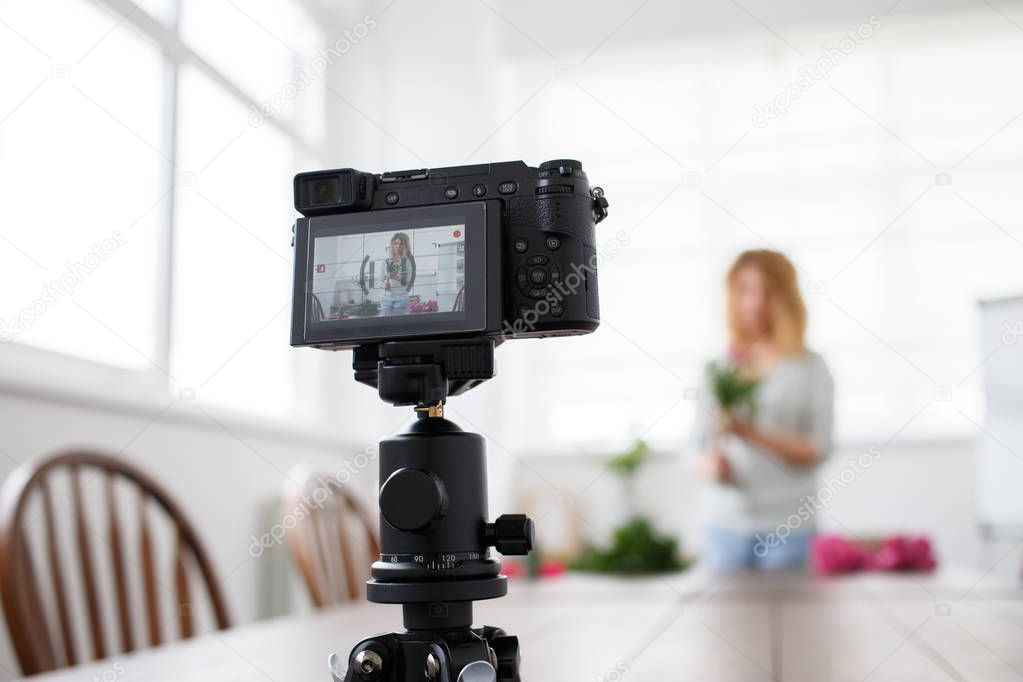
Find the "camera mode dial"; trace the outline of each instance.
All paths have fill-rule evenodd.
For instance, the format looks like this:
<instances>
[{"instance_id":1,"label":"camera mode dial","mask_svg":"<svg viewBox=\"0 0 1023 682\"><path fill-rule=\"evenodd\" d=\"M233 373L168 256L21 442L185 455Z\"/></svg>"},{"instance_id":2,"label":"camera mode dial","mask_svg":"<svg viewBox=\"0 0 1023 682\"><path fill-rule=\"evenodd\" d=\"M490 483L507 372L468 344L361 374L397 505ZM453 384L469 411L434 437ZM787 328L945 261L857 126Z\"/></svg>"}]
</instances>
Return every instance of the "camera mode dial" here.
<instances>
[{"instance_id":1,"label":"camera mode dial","mask_svg":"<svg viewBox=\"0 0 1023 682\"><path fill-rule=\"evenodd\" d=\"M559 159L542 162L538 170L542 173L546 171L550 173L556 172L564 177L572 176L575 170L582 171L582 164L578 160L568 159Z\"/></svg>"}]
</instances>

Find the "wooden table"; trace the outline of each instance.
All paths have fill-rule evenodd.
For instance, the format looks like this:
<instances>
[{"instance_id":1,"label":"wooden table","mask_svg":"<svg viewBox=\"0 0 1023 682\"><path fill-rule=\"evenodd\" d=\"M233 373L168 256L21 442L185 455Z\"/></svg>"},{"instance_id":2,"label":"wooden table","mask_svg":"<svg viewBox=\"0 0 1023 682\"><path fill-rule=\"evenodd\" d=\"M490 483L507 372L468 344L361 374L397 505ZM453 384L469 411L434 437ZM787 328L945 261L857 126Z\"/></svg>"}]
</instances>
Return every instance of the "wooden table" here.
<instances>
[{"instance_id":1,"label":"wooden table","mask_svg":"<svg viewBox=\"0 0 1023 682\"><path fill-rule=\"evenodd\" d=\"M521 638L523 653L523 678L528 682L698 681L825 680L976 680L986 682L1023 679L1023 592L1016 587L986 588L967 577L958 579L871 575L821 581L802 575L703 575L687 573L663 578L628 580L574 576L537 583L512 581L510 597L477 605L477 622L498 625ZM141 653L34 678L36 682L66 682L96 679L118 682L270 680L277 682L329 682L325 659L331 651L345 655L361 637L398 628L401 608L367 604L345 609L254 624Z\"/></svg>"}]
</instances>

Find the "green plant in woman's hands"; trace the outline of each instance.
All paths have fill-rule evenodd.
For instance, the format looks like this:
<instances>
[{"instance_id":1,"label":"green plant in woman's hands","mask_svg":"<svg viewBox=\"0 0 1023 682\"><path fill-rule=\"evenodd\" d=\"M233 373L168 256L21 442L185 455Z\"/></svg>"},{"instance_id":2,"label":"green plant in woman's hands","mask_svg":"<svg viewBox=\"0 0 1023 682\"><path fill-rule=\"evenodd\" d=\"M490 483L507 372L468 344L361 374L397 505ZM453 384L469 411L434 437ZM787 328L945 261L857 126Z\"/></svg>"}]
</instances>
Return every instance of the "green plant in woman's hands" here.
<instances>
[{"instance_id":1,"label":"green plant in woman's hands","mask_svg":"<svg viewBox=\"0 0 1023 682\"><path fill-rule=\"evenodd\" d=\"M757 379L748 375L737 361L726 364L714 363L710 364L708 370L712 390L718 405L722 411L722 417L729 428L733 413L740 415L750 420L756 411L756 390L759 383Z\"/></svg>"}]
</instances>

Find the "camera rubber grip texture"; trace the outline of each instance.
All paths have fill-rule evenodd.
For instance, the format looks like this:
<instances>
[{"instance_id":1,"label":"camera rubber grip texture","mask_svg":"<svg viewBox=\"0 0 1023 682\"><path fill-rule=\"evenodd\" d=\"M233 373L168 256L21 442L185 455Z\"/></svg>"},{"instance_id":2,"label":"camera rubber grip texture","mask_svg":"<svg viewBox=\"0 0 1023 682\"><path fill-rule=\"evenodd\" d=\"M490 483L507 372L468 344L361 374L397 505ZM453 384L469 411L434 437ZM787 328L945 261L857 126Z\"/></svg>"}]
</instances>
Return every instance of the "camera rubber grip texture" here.
<instances>
[{"instance_id":1,"label":"camera rubber grip texture","mask_svg":"<svg viewBox=\"0 0 1023 682\"><path fill-rule=\"evenodd\" d=\"M594 245L595 235L592 197L564 194L538 198L517 197L510 200L508 207L511 225L534 226L542 230L552 230L578 237L582 243L590 246Z\"/></svg>"}]
</instances>

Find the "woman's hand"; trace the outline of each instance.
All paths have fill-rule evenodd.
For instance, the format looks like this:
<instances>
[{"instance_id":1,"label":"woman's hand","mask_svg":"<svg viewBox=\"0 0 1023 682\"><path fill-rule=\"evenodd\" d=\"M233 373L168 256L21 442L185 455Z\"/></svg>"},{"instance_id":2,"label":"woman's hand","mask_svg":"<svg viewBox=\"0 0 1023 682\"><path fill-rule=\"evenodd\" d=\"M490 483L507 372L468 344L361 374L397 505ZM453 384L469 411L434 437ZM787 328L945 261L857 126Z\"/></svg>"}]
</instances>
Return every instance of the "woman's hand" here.
<instances>
[{"instance_id":1,"label":"woman's hand","mask_svg":"<svg viewBox=\"0 0 1023 682\"><path fill-rule=\"evenodd\" d=\"M750 421L739 415L733 412L727 422L729 431L744 440L754 440L757 434L755 428Z\"/></svg>"},{"instance_id":2,"label":"woman's hand","mask_svg":"<svg viewBox=\"0 0 1023 682\"><path fill-rule=\"evenodd\" d=\"M703 475L711 480L721 483L725 483L730 482L733 478L733 473L731 465L728 459L723 452L719 448L714 448L702 454L698 468Z\"/></svg>"},{"instance_id":3,"label":"woman's hand","mask_svg":"<svg viewBox=\"0 0 1023 682\"><path fill-rule=\"evenodd\" d=\"M732 412L728 421L728 430L741 439L751 444L756 448L762 448L777 455L788 464L801 467L810 467L817 463L819 456L816 445L811 438L802 434L763 431L754 426L751 422Z\"/></svg>"}]
</instances>

